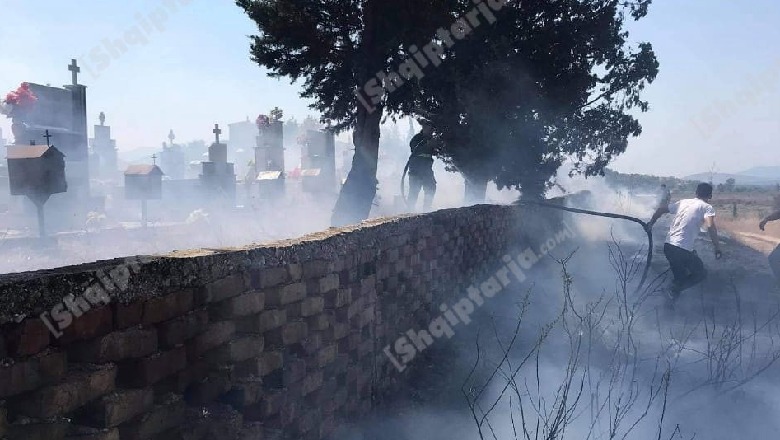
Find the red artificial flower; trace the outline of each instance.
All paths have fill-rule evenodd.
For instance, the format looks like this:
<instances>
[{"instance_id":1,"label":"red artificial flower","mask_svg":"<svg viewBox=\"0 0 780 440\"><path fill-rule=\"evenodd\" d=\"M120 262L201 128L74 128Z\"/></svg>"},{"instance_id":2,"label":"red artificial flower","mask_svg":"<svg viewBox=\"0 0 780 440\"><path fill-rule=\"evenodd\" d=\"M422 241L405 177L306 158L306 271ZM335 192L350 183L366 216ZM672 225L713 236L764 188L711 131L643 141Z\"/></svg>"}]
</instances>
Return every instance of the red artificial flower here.
<instances>
[{"instance_id":1,"label":"red artificial flower","mask_svg":"<svg viewBox=\"0 0 780 440\"><path fill-rule=\"evenodd\" d=\"M8 104L16 106L27 107L33 105L38 99L30 89L29 84L25 82L21 84L17 90L10 92L6 95L5 102Z\"/></svg>"}]
</instances>

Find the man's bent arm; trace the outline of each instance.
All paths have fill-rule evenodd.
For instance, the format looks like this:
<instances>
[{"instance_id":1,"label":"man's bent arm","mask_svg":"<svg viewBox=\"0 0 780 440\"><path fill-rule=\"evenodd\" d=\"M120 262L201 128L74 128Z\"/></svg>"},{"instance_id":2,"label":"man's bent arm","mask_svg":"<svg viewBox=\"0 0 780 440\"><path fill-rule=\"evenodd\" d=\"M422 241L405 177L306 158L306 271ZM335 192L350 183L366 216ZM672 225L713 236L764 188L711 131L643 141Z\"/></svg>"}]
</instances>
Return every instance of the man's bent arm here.
<instances>
[{"instance_id":1,"label":"man's bent arm","mask_svg":"<svg viewBox=\"0 0 780 440\"><path fill-rule=\"evenodd\" d=\"M708 227L709 235L714 247L716 254L721 252L719 243L719 239L718 235L717 228L715 221L715 217L706 217L706 223Z\"/></svg>"},{"instance_id":2,"label":"man's bent arm","mask_svg":"<svg viewBox=\"0 0 780 440\"><path fill-rule=\"evenodd\" d=\"M768 223L773 221L780 220L780 210L777 210L766 217L760 222L759 226L761 230L764 230L764 226Z\"/></svg>"}]
</instances>

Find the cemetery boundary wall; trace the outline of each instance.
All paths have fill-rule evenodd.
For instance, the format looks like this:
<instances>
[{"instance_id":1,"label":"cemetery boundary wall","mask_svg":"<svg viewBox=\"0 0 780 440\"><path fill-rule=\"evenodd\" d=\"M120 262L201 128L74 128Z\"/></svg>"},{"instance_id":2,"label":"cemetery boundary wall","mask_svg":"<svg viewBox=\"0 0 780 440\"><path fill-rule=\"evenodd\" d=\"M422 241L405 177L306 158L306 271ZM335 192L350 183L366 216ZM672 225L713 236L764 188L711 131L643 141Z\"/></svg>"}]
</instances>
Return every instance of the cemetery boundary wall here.
<instances>
[{"instance_id":1,"label":"cemetery boundary wall","mask_svg":"<svg viewBox=\"0 0 780 440\"><path fill-rule=\"evenodd\" d=\"M427 328L442 303L461 299L470 284L481 279L502 256L519 212L516 207L478 206L422 215L382 219L281 242L237 249L179 252L157 257L114 260L53 270L0 276L0 438L32 440L249 439L290 438L329 439L339 424L365 416L403 381L412 369L399 373L382 350L409 329Z\"/></svg>"}]
</instances>

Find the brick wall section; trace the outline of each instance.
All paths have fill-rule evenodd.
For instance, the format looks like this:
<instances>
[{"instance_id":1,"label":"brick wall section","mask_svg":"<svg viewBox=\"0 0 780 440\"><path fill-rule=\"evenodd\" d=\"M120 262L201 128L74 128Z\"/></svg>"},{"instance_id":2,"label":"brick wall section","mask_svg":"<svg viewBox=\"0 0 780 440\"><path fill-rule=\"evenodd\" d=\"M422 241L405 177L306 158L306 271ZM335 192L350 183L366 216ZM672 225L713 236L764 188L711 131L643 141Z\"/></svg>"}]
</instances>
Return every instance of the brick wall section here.
<instances>
[{"instance_id":1,"label":"brick wall section","mask_svg":"<svg viewBox=\"0 0 780 440\"><path fill-rule=\"evenodd\" d=\"M0 276L0 438L33 440L230 439L296 438L325 440L339 423L365 415L405 377L385 357L382 350L408 329L426 327L443 301L460 299L469 283L484 277L488 266L501 257L517 212L509 207L481 206L412 217L385 219L264 246L218 251L195 251L130 261L116 260L52 271ZM97 286L110 294L111 304L88 307L81 294ZM70 322L56 306L65 299L77 312ZM49 320L62 337L53 337L39 315L54 310Z\"/></svg>"}]
</instances>

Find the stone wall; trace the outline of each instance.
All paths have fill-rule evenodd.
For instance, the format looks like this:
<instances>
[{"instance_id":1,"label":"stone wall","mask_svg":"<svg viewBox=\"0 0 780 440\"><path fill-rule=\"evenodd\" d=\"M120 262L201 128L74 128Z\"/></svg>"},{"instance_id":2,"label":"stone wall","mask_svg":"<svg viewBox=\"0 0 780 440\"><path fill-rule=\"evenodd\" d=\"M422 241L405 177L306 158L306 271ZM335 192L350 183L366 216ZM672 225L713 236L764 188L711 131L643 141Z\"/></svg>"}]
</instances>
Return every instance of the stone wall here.
<instances>
[{"instance_id":1,"label":"stone wall","mask_svg":"<svg viewBox=\"0 0 780 440\"><path fill-rule=\"evenodd\" d=\"M398 373L382 350L407 329L427 326L443 300L461 298L467 285L501 256L517 211L509 207L481 206L412 217L384 219L349 228L331 230L299 239L238 249L183 252L158 257L130 258L48 271L0 276L0 438L33 440L198 439L328 438L338 424L365 415L409 373Z\"/></svg>"}]
</instances>

